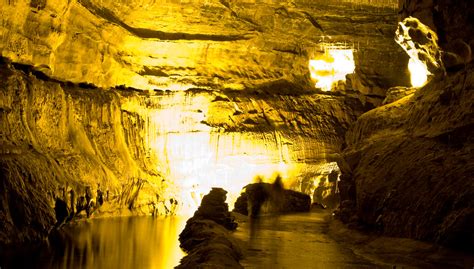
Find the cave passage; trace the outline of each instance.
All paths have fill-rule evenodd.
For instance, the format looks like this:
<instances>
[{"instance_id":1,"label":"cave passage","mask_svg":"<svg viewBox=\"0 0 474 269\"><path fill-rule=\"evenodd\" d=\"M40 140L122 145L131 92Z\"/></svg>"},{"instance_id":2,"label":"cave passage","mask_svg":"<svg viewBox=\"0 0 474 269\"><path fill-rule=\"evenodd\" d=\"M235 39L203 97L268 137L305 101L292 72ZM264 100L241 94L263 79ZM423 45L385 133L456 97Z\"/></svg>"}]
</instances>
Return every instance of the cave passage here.
<instances>
[{"instance_id":1,"label":"cave passage","mask_svg":"<svg viewBox=\"0 0 474 269\"><path fill-rule=\"evenodd\" d=\"M0 4L0 268L219 268L474 268L474 4L472 0L67 0L7 0Z\"/></svg>"},{"instance_id":2,"label":"cave passage","mask_svg":"<svg viewBox=\"0 0 474 269\"><path fill-rule=\"evenodd\" d=\"M375 236L348 229L340 223L335 221L329 210L314 209L308 213L303 213L267 216L257 219L240 220L239 227L235 233L236 237L244 241L245 252L244 257L240 262L244 268L461 268L469 263L470 259L468 255L437 248L433 246L416 240Z\"/></svg>"}]
</instances>

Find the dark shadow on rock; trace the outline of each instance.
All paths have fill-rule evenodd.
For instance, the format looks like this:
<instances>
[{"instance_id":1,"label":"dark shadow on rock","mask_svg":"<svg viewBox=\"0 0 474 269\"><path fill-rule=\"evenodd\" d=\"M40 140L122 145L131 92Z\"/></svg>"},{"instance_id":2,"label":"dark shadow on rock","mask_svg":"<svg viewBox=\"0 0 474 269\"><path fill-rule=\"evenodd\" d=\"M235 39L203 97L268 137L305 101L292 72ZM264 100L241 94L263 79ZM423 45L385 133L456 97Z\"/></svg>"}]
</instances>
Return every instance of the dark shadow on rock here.
<instances>
[{"instance_id":1,"label":"dark shadow on rock","mask_svg":"<svg viewBox=\"0 0 474 269\"><path fill-rule=\"evenodd\" d=\"M273 214L297 212L309 212L311 204L311 199L309 195L299 192L291 190L283 189L281 183L276 182L272 184L268 183L255 183L245 186L241 194L236 201L233 211L245 215L256 217L262 214Z\"/></svg>"},{"instance_id":2,"label":"dark shadow on rock","mask_svg":"<svg viewBox=\"0 0 474 269\"><path fill-rule=\"evenodd\" d=\"M180 246L188 255L184 257L176 268L244 268L238 263L242 256L242 251L236 239L232 237L230 231L237 229L237 224L228 210L228 206L225 201L227 192L223 189L219 188L213 188L210 193L204 196L200 206L192 218L188 220L184 229L179 236Z\"/></svg>"}]
</instances>

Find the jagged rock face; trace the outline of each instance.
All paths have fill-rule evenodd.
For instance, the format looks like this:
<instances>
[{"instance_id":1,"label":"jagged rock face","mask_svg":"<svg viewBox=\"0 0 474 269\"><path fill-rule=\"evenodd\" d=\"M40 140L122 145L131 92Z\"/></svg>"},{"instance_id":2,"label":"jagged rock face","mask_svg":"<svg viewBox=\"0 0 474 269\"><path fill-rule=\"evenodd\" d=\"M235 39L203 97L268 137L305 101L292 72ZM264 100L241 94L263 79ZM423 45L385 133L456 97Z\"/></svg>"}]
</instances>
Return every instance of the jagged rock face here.
<instances>
[{"instance_id":1,"label":"jagged rock face","mask_svg":"<svg viewBox=\"0 0 474 269\"><path fill-rule=\"evenodd\" d=\"M0 101L1 129L2 209L1 216L4 229L0 232L2 243L29 240L45 234L54 222L54 197L60 197L68 202L65 187L73 189L77 195L84 194L86 186L91 186L94 194L99 187L114 197L136 197L132 203L117 199L117 203L142 213L150 213L158 205L162 206L161 214L175 210L193 209L199 203L200 195L213 186L224 186L236 199L241 188L250 182L258 174L270 177L273 172L280 172L288 185L298 188L298 182L323 172L327 163L335 160L342 147L345 130L365 109L358 99L340 95L322 95L291 88L290 84L283 82L247 91L212 91L197 89L180 92L147 92L124 89L105 90L51 80L25 66L1 63ZM177 200L179 205L174 207L167 202L171 198ZM137 179L142 179L143 187L136 188Z\"/></svg>"},{"instance_id":2,"label":"jagged rock face","mask_svg":"<svg viewBox=\"0 0 474 269\"><path fill-rule=\"evenodd\" d=\"M210 192L202 198L202 202L199 208L194 214L194 216L187 221L184 230L179 234L180 247L189 254L184 257L176 268L197 268L201 267L220 268L244 268L238 263L242 256L242 251L238 241L231 236L230 231L237 229L237 224L228 210L228 206L225 202L226 198L226 191L220 188L213 188Z\"/></svg>"},{"instance_id":3,"label":"jagged rock face","mask_svg":"<svg viewBox=\"0 0 474 269\"><path fill-rule=\"evenodd\" d=\"M452 53L459 57L458 62L464 64L469 62L473 59L472 54L474 47L474 26L472 19L474 12L474 3L469 0L451 1L453 0L424 0L420 1L406 0L400 0L400 16L403 18L410 16L416 17L422 22L432 28L438 35L440 45L445 52ZM449 57L444 60L449 60Z\"/></svg>"},{"instance_id":4,"label":"jagged rock face","mask_svg":"<svg viewBox=\"0 0 474 269\"><path fill-rule=\"evenodd\" d=\"M355 48L356 74L351 81L351 87L366 94L383 95L388 87L408 84L408 77L405 70L407 58L393 40L397 19L395 7L396 1L374 4L369 1L360 1L363 5L350 4L345 1L232 1L202 0L182 1L105 1L85 0L63 1L23 1L8 1L0 7L0 12L3 22L0 28L0 50L2 55L14 61L32 65L45 73L62 80L91 83L105 88L120 85L125 85L141 89L184 89L197 86L219 88L243 89L266 82L281 79L313 88L309 75L308 60L322 51L321 42L345 42Z\"/></svg>"},{"instance_id":5,"label":"jagged rock face","mask_svg":"<svg viewBox=\"0 0 474 269\"><path fill-rule=\"evenodd\" d=\"M474 224L474 183L472 179L474 172L474 164L472 160L474 120L472 107L474 80L472 65L464 72L449 74L444 78L439 78L416 92L390 104L375 109L361 116L354 126L347 133L346 140L348 147L344 152L344 162L339 163L343 174L343 186L352 185L355 190L346 192L341 190L342 205L355 206L355 211L362 222L372 225L391 235L402 236L434 241L457 248L471 249L474 245L472 228Z\"/></svg>"},{"instance_id":6,"label":"jagged rock face","mask_svg":"<svg viewBox=\"0 0 474 269\"><path fill-rule=\"evenodd\" d=\"M472 106L474 81L473 68L470 58L465 57L456 68L444 62L448 74L436 73L433 81L413 93L413 89L394 88L385 101L386 105L370 111L362 115L346 134L347 147L344 151L344 158L338 162L342 172L340 188L341 192L341 207L339 214L343 220L351 222L361 221L391 235L409 237L433 241L457 248L472 249L474 245L472 228L474 224L473 198L474 188L472 177L474 173L474 165L472 159L474 121ZM457 56L464 55L463 50L451 51L452 45L471 43L473 25L469 21L472 16L473 1L400 1L402 18L409 15L419 19L437 32L445 55L454 52Z\"/></svg>"}]
</instances>

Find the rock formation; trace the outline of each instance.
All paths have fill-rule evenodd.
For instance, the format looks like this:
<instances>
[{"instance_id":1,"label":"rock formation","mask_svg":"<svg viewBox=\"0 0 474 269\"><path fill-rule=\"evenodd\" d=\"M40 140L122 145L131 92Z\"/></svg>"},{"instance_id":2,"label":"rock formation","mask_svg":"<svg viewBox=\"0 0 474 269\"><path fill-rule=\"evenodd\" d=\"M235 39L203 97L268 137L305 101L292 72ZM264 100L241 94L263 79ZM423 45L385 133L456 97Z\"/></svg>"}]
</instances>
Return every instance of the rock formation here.
<instances>
[{"instance_id":1,"label":"rock formation","mask_svg":"<svg viewBox=\"0 0 474 269\"><path fill-rule=\"evenodd\" d=\"M98 184L125 208L129 207L132 198L137 197L133 207L144 214L159 209L161 215L169 212L171 206L167 201L172 198L177 199L181 208L192 205L191 190L197 197L208 184L218 184L234 188L235 198L242 187L248 184L256 173L271 173L279 168L292 172L295 177L306 178L328 161L333 161L335 153L340 151L344 132L365 108L357 98L340 95L322 95L301 90L297 92L287 84L273 84L247 92L235 91L217 92L197 89L180 92L155 91L151 93L124 88L102 90L89 85L68 83L51 79L30 67L5 61L1 65L1 133L2 153L1 162L3 182L2 197L2 220L5 224L1 234L3 242L22 241L44 236L54 223L54 197L60 196L67 202L64 188L68 186L75 191L77 198L85 193L86 185L95 188ZM249 165L247 169L239 168L243 161ZM143 179L141 187L137 185L138 179ZM199 184L199 189L192 188L192 184ZM199 160L215 160L203 163Z\"/></svg>"},{"instance_id":2,"label":"rock formation","mask_svg":"<svg viewBox=\"0 0 474 269\"><path fill-rule=\"evenodd\" d=\"M410 16L416 17L423 23L427 25L436 32L439 38L439 43L443 51L443 58L444 62L447 67L466 64L473 60L472 53L474 42L474 25L472 22L472 16L474 9L472 2L464 0L460 1L440 0L426 0L420 1L404 0L400 0L400 10L399 14L403 18Z\"/></svg>"},{"instance_id":3,"label":"rock formation","mask_svg":"<svg viewBox=\"0 0 474 269\"><path fill-rule=\"evenodd\" d=\"M322 51L323 43L329 44L344 43L355 49L356 75L354 89L370 94L382 95L388 87L408 84L407 75L397 74L393 70L403 70L407 59L403 52L393 41L397 18L395 10L396 0L378 4L373 1L357 1L365 5L353 4L338 0L324 1L308 1L304 0L271 2L245 1L194 0L183 2L130 1L90 0L75 0L66 2L21 0L17 1L8 1L0 7L0 12L3 22L0 26L0 53L15 62L31 65L55 78L75 82L89 83L106 88L120 85L148 89L184 89L196 87L242 89L281 79L312 88L308 70L309 59ZM399 57L402 61L390 61Z\"/></svg>"},{"instance_id":4,"label":"rock formation","mask_svg":"<svg viewBox=\"0 0 474 269\"><path fill-rule=\"evenodd\" d=\"M390 104L377 108L361 116L354 126L349 130L346 136L347 147L344 152L344 162L339 162L343 175L341 185L345 186L341 191L343 210L354 206L354 213L365 223L375 227L387 234L433 241L455 247L468 249L474 247L473 234L474 183L472 179L474 168L472 160L473 113L472 107L474 79L473 66L464 72L450 74L445 78L439 78L418 91Z\"/></svg>"},{"instance_id":5,"label":"rock formation","mask_svg":"<svg viewBox=\"0 0 474 269\"><path fill-rule=\"evenodd\" d=\"M299 192L280 188L274 184L264 183L253 183L244 187L240 195L237 199L233 211L245 215L253 217L257 217L261 214L279 214L283 213L306 212L310 211L311 199L307 194Z\"/></svg>"},{"instance_id":6,"label":"rock formation","mask_svg":"<svg viewBox=\"0 0 474 269\"><path fill-rule=\"evenodd\" d=\"M389 234L431 240L452 246L471 246L472 208L472 48L473 42L472 1L432 0L400 0L400 19L410 16L416 17L438 34L447 74L436 75L429 84L413 93L408 89L407 55L393 40L397 24L397 1L346 0L236 1L219 0L157 1L73 0L69 1L7 0L0 7L0 204L0 242L4 244L42 239L56 223L64 218L65 210L55 216L54 206L57 198L66 203L66 210L84 202L87 187L93 195L106 192L104 204L114 216L122 213L170 215L180 211L193 212L210 186L226 187L230 200L235 200L242 187L250 183L255 175L269 176L276 171L293 180L284 183L294 189L311 194L316 177L329 172L338 160L342 172L340 188L343 218L361 221ZM313 87L308 64L311 59L324 53L328 45L353 49L355 71L335 92L323 93ZM362 114L382 103L386 105Z\"/></svg>"},{"instance_id":7,"label":"rock formation","mask_svg":"<svg viewBox=\"0 0 474 269\"><path fill-rule=\"evenodd\" d=\"M392 236L400 236L432 241L455 248L470 249L474 246L473 233L474 219L473 202L474 187L472 179L474 164L472 160L473 108L473 90L474 85L473 66L465 61L461 69L447 67L447 74L438 74L433 81L415 92L402 90L403 94L397 97L387 96L386 105L370 111L362 115L346 134L347 147L344 151L343 160L338 161L342 172L340 188L342 201L338 215L344 220L350 222L361 222ZM401 1L401 14L415 16L435 29L440 39L441 48L448 52L450 47L460 39L465 43L471 42L472 23L467 22L474 7L471 1Z\"/></svg>"},{"instance_id":8,"label":"rock formation","mask_svg":"<svg viewBox=\"0 0 474 269\"><path fill-rule=\"evenodd\" d=\"M176 268L244 268L237 262L241 259L242 253L239 245L236 240L231 236L229 231L236 230L237 224L232 218L228 210L228 206L225 202L226 198L226 191L220 188L213 188L208 194L204 196L201 205L195 213L193 217L188 220L184 229L179 236L180 244L181 248L189 254L182 259L180 265Z\"/></svg>"}]
</instances>

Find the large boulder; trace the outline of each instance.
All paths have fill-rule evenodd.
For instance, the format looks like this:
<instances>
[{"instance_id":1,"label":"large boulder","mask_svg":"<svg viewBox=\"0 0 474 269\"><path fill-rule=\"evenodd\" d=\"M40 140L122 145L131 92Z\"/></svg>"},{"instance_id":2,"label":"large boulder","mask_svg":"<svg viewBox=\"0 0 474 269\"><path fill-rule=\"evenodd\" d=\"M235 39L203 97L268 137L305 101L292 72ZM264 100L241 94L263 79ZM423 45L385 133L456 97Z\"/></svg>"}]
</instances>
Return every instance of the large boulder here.
<instances>
[{"instance_id":1,"label":"large boulder","mask_svg":"<svg viewBox=\"0 0 474 269\"><path fill-rule=\"evenodd\" d=\"M238 261L242 258L242 252L237 241L231 236L230 231L236 229L237 225L233 220L228 210L228 206L225 202L227 192L221 188L212 188L209 194L204 196L200 206L192 218L187 221L185 228L179 235L180 247L188 253L181 261L180 265L175 268L242 268Z\"/></svg>"},{"instance_id":2,"label":"large boulder","mask_svg":"<svg viewBox=\"0 0 474 269\"><path fill-rule=\"evenodd\" d=\"M311 200L309 195L296 191L283 189L279 187L275 187L275 184L263 183L253 183L244 187L242 192L236 201L233 211L242 214L252 216L258 216L259 214L272 213L306 212L310 210Z\"/></svg>"}]
</instances>

